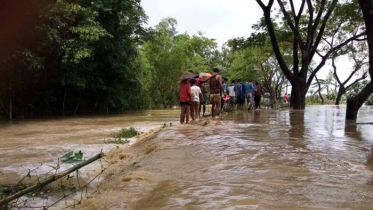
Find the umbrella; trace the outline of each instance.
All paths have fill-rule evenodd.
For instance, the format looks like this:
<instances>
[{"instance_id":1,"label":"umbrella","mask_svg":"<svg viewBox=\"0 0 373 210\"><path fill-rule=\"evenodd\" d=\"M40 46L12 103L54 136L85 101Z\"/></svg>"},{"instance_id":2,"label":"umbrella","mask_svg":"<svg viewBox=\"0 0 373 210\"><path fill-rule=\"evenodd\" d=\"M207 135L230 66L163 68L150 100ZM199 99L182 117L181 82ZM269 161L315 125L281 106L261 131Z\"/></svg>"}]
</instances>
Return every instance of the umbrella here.
<instances>
[{"instance_id":1,"label":"umbrella","mask_svg":"<svg viewBox=\"0 0 373 210\"><path fill-rule=\"evenodd\" d=\"M188 72L187 72L183 74L180 78L181 81L186 80L188 80L195 77L194 76L192 73Z\"/></svg>"},{"instance_id":2,"label":"umbrella","mask_svg":"<svg viewBox=\"0 0 373 210\"><path fill-rule=\"evenodd\" d=\"M209 73L200 73L199 78L201 78L205 76L208 77L209 77L213 76Z\"/></svg>"}]
</instances>

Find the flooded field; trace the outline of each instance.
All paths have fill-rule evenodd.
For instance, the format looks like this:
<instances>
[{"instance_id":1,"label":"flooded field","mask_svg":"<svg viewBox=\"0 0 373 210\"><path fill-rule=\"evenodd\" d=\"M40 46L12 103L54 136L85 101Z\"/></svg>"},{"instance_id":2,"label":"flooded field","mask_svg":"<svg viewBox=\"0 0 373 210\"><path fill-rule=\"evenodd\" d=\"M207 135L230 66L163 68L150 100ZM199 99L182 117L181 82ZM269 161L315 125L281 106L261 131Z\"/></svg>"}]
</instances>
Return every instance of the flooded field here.
<instances>
[{"instance_id":1,"label":"flooded field","mask_svg":"<svg viewBox=\"0 0 373 210\"><path fill-rule=\"evenodd\" d=\"M282 110L266 110L251 112L240 112L223 115L222 120L203 121L189 125L177 125L179 110L152 111L113 117L79 118L40 122L23 122L10 125L2 125L0 145L0 169L4 174L11 167L21 163L36 162L54 157L50 150L57 152L72 147L91 145L99 151L102 143L98 140L123 127L143 124L156 125L173 122L175 126L168 127L153 137L137 143L130 148L113 150L108 155L108 173L100 188L100 192L76 207L76 209L129 209L133 210L184 209L255 209L259 210L272 209L286 210L317 209L350 209L369 210L373 209L373 125L345 123L345 107L325 106L310 106L304 111ZM373 107L364 107L359 114L358 122L373 122Z\"/></svg>"},{"instance_id":2,"label":"flooded field","mask_svg":"<svg viewBox=\"0 0 373 210\"><path fill-rule=\"evenodd\" d=\"M37 170L41 173L49 171L51 168L47 165L51 163L56 163L58 159L68 151L83 151L85 159L99 153L102 149L105 154L116 146L112 144L105 144L104 140L112 137L113 133L127 127L143 128L144 131L160 127L165 123L175 120L175 113L164 110L160 111L146 111L114 116L106 116L75 118L15 121L11 124L4 122L0 125L0 183L14 183L18 182L20 177L25 175L28 169L39 167L41 162L43 165Z\"/></svg>"}]
</instances>

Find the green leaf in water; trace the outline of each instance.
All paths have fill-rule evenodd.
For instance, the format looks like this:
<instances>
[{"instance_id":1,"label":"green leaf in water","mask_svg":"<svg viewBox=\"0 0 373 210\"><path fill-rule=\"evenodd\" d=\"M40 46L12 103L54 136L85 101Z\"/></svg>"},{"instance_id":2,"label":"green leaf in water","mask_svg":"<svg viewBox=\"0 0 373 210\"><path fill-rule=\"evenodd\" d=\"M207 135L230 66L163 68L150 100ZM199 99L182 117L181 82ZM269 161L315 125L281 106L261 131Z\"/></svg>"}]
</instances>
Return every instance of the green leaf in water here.
<instances>
[{"instance_id":1,"label":"green leaf in water","mask_svg":"<svg viewBox=\"0 0 373 210\"><path fill-rule=\"evenodd\" d=\"M74 154L76 159L81 160L82 160L83 156L83 154L80 150L79 152Z\"/></svg>"}]
</instances>

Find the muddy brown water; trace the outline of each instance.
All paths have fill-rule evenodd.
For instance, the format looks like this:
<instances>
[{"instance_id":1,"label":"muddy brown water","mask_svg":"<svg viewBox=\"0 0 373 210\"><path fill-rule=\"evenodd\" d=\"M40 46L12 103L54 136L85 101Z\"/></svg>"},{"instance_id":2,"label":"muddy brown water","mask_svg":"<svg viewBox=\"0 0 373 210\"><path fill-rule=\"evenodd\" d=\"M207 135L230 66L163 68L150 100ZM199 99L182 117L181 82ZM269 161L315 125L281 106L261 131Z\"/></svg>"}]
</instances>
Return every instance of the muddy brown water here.
<instances>
[{"instance_id":1,"label":"muddy brown water","mask_svg":"<svg viewBox=\"0 0 373 210\"><path fill-rule=\"evenodd\" d=\"M32 133L34 129L45 127L31 122L26 122L16 125L2 127L0 132L7 131L5 136L1 136L0 147L8 156L1 155L1 167L5 167L12 163L10 150L17 147L17 142L3 142L7 139L19 140L25 148L31 145L42 146L50 141L60 144L69 144L77 138L82 142L91 142L96 136L105 135L114 127L120 127L124 124L147 121L149 123L174 122L174 126L165 129L153 137L137 144L128 149L119 150L108 157L111 169L98 194L83 202L77 209L197 209L277 209L281 210L320 209L373 209L373 125L363 124L345 123L345 107L327 106L310 106L305 111L285 110L265 110L248 113L244 112L225 114L221 120L211 120L207 126L200 126L202 122L189 125L176 125L179 110L153 111L150 116L145 112L125 116L72 119L53 122L54 132L46 129ZM358 122L373 122L373 107L363 107L359 114ZM17 156L26 156L25 162L35 153L25 152ZM35 140L33 144L27 142L24 138ZM84 133L90 127L92 134ZM45 126L51 122L39 122ZM45 136L40 141L36 136ZM19 129L29 130L17 133Z\"/></svg>"}]
</instances>

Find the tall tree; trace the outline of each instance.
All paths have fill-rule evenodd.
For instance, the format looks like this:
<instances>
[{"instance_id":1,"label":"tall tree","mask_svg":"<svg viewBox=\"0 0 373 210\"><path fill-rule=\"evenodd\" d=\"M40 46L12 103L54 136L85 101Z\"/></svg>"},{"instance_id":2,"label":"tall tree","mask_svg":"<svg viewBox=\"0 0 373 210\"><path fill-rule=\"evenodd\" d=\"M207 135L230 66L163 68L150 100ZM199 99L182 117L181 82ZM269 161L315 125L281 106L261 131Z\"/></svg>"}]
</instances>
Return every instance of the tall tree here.
<instances>
[{"instance_id":1,"label":"tall tree","mask_svg":"<svg viewBox=\"0 0 373 210\"><path fill-rule=\"evenodd\" d=\"M356 47L355 46L349 47L347 49L349 55L353 61L354 62L354 66L348 77L343 81L342 82L339 76L338 77L337 68L335 61L336 59L334 55L332 56L331 61L332 59L333 74L335 79L339 86L337 95L335 103L335 105L339 105L342 97L346 92L356 84L362 80L366 79L368 75L367 76L367 72L364 67L369 62L366 62L367 56L366 50L366 46L365 42L361 42L363 43L357 43L357 45L361 47L354 48ZM357 75L358 72L361 75L352 82L350 82L354 75Z\"/></svg>"},{"instance_id":2,"label":"tall tree","mask_svg":"<svg viewBox=\"0 0 373 210\"><path fill-rule=\"evenodd\" d=\"M293 57L293 61L292 70L284 60L282 51L278 43L278 37L274 25L274 21L271 17L272 9L275 0L270 0L266 6L262 0L256 0L263 11L267 29L270 36L274 52L279 63L280 67L284 74L290 82L292 86L292 91L291 104L294 109L305 109L305 96L315 76L322 68L331 54L337 51L350 42L364 35L364 33L360 33L342 40L338 45L326 51L319 63L307 79L308 70L316 54L320 51L319 46L325 36L326 27L332 16L333 12L338 5L338 0L323 0L319 1L303 0L299 2L299 10L296 11L293 0L283 1L285 0L276 0L283 15L285 24L289 27L292 33Z\"/></svg>"},{"instance_id":3,"label":"tall tree","mask_svg":"<svg viewBox=\"0 0 373 210\"><path fill-rule=\"evenodd\" d=\"M373 0L358 0L363 16L366 28L368 48L369 54L369 71L371 80L358 94L353 97L347 99L346 118L348 120L356 120L358 111L360 108L373 92L373 82L372 84L373 76Z\"/></svg>"}]
</instances>

